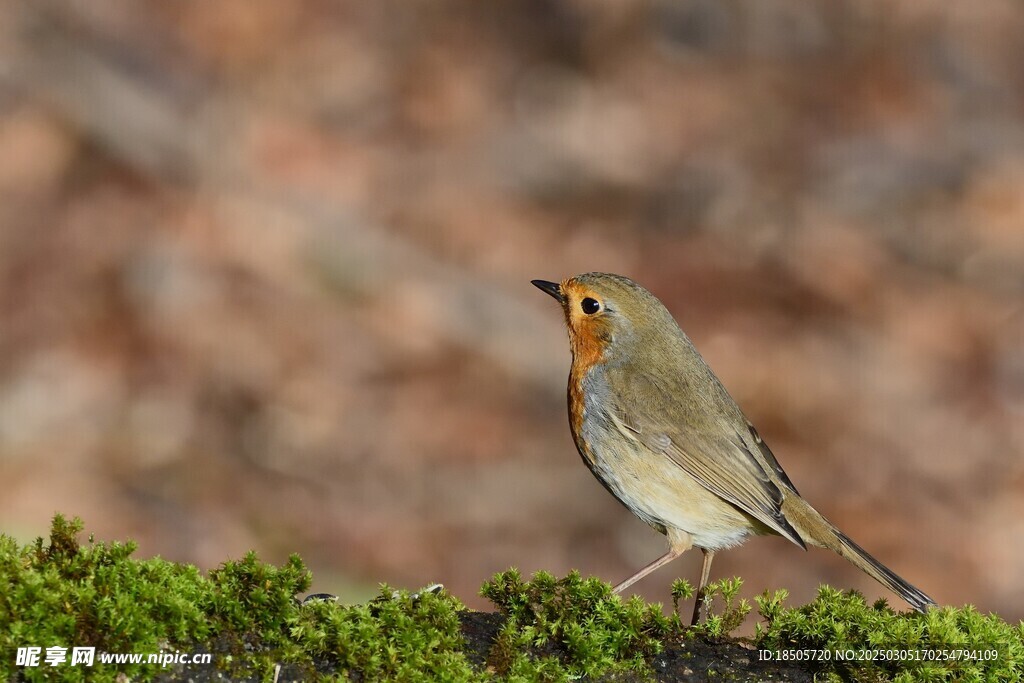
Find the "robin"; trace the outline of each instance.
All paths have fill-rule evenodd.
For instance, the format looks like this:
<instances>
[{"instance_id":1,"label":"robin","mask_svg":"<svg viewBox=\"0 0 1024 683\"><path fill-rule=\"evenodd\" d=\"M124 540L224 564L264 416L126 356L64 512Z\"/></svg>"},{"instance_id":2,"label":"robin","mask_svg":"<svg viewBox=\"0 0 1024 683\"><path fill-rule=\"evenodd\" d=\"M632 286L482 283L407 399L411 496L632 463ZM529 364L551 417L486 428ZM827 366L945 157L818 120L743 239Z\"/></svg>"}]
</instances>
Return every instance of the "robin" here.
<instances>
[{"instance_id":1,"label":"robin","mask_svg":"<svg viewBox=\"0 0 1024 683\"><path fill-rule=\"evenodd\" d=\"M568 382L568 410L572 435L582 459L605 488L640 519L667 537L669 551L613 588L617 594L695 546L704 552L693 619L696 624L715 552L739 545L752 535L780 535L806 550L808 544L833 550L922 612L935 604L932 599L876 560L815 510L800 495L764 441L660 301L653 294L625 276L589 272L557 283L534 279L531 283L557 300L563 307L573 357Z\"/></svg>"}]
</instances>

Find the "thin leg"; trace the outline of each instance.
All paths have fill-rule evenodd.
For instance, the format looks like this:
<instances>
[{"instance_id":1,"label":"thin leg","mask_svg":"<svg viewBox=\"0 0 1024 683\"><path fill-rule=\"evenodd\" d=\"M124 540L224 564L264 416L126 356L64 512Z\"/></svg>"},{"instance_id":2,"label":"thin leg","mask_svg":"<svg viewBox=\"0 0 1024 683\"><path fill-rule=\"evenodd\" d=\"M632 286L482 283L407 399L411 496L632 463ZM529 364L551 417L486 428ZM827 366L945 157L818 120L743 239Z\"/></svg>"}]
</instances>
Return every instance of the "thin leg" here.
<instances>
[{"instance_id":1,"label":"thin leg","mask_svg":"<svg viewBox=\"0 0 1024 683\"><path fill-rule=\"evenodd\" d=\"M619 593L629 587L649 574L653 572L677 558L684 552L686 548L680 548L672 547L667 553L646 566L613 588L613 593Z\"/></svg>"},{"instance_id":2,"label":"thin leg","mask_svg":"<svg viewBox=\"0 0 1024 683\"><path fill-rule=\"evenodd\" d=\"M705 600L705 589L708 583L714 552L706 549L702 549L703 555L703 559L700 580L698 585L692 618L691 625L695 625L699 622L700 616L700 612Z\"/></svg>"}]
</instances>

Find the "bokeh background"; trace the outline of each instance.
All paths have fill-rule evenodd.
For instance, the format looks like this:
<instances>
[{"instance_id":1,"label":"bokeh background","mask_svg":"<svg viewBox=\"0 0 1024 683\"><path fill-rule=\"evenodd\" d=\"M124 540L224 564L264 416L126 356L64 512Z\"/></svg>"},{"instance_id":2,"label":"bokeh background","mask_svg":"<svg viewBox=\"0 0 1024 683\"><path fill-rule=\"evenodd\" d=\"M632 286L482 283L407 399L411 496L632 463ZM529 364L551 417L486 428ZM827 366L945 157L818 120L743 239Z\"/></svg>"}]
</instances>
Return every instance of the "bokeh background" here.
<instances>
[{"instance_id":1,"label":"bokeh background","mask_svg":"<svg viewBox=\"0 0 1024 683\"><path fill-rule=\"evenodd\" d=\"M1024 617L1024 65L1024 8L1017 2L722 0L310 0L301 2L38 0L0 4L0 526L23 540L45 533L54 511L80 515L100 539L137 538L142 556L158 555L211 568L252 548L272 562L298 551L315 571L314 588L358 601L382 581L414 588L439 580L474 607L481 582L509 566L621 579L663 552L663 540L613 502L581 463L569 436L563 395L569 356L559 310L528 282L600 269L630 275L660 295L747 412L807 499L871 552L943 603L971 603L1013 619ZM810 599L820 581L882 595L871 580L827 551L804 552L779 539L756 539L716 559L715 576L743 575L746 595L787 586L797 601ZM647 598L666 601L672 577L697 578L698 552L636 586Z\"/></svg>"}]
</instances>

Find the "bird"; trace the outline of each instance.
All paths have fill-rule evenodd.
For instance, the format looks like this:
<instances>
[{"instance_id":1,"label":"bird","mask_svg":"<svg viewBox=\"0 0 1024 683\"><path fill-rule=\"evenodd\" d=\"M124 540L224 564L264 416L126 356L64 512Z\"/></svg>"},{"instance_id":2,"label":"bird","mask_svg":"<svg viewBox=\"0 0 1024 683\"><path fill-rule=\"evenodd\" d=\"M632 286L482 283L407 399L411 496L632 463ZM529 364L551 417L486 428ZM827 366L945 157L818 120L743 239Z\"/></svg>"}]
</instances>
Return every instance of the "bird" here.
<instances>
[{"instance_id":1,"label":"bird","mask_svg":"<svg viewBox=\"0 0 1024 683\"><path fill-rule=\"evenodd\" d=\"M698 623L715 553L737 546L755 535L779 535L802 548L814 546L833 550L923 613L936 602L874 558L814 509L798 492L776 457L661 301L646 289L625 276L591 271L556 282L532 279L532 284L558 301L563 309L572 357L567 393L570 429L579 454L598 481L631 512L668 539L667 552L612 588L618 594L695 546L704 553L691 623Z\"/></svg>"}]
</instances>

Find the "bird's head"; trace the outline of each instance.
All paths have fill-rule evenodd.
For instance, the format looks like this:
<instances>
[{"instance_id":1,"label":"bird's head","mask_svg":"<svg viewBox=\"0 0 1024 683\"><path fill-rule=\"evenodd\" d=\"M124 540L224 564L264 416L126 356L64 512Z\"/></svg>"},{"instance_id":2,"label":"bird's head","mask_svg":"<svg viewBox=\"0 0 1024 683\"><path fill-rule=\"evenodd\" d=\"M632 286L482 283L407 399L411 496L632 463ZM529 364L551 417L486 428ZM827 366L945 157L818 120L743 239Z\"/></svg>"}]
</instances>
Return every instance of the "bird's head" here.
<instances>
[{"instance_id":1,"label":"bird's head","mask_svg":"<svg viewBox=\"0 0 1024 683\"><path fill-rule=\"evenodd\" d=\"M608 361L617 353L628 351L631 355L646 343L659 343L667 331L677 331L678 327L668 311L655 296L629 278L608 273L587 273L571 277L559 283L533 279L532 284L553 297L562 305L569 334L571 348L576 362L595 363Z\"/></svg>"}]
</instances>

